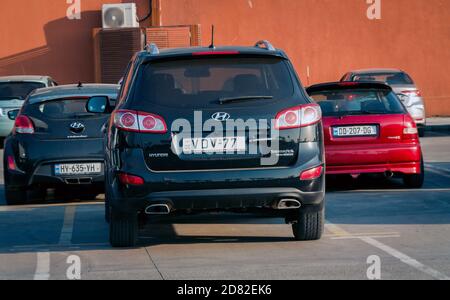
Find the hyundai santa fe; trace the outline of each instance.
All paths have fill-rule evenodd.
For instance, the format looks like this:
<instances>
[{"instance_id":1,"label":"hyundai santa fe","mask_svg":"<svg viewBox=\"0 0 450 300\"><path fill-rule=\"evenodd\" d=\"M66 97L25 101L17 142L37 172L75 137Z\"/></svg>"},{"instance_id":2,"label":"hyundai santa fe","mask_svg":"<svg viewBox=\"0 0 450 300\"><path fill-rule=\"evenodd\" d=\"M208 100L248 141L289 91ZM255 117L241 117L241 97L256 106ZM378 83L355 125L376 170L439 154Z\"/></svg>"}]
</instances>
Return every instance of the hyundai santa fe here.
<instances>
[{"instance_id":1,"label":"hyundai santa fe","mask_svg":"<svg viewBox=\"0 0 450 300\"><path fill-rule=\"evenodd\" d=\"M106 218L110 225L110 243L116 247L136 246L140 221L147 216L168 214L174 212L204 212L213 210L240 212L264 210L285 219L291 226L296 240L320 240L324 226L324 206L325 176L323 135L320 107L309 98L301 84L286 54L264 40L254 47L192 48L159 51L154 45L135 56L124 78L121 91L109 125L106 143L105 179L106 183ZM100 100L95 98L87 104L92 111L102 113L109 99Z\"/></svg>"}]
</instances>

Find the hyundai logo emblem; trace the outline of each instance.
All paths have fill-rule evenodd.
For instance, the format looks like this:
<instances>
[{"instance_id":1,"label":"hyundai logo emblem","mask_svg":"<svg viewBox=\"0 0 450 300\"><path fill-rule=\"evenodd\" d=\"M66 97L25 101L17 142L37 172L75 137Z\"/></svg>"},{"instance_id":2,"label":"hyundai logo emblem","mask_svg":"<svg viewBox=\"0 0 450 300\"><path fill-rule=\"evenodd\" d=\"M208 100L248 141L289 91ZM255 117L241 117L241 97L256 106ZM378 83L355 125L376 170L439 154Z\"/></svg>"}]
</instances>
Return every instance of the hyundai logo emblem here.
<instances>
[{"instance_id":1,"label":"hyundai logo emblem","mask_svg":"<svg viewBox=\"0 0 450 300\"><path fill-rule=\"evenodd\" d=\"M72 132L77 133L82 133L85 129L85 125L79 122L75 122L71 124L70 123L70 128Z\"/></svg>"},{"instance_id":2,"label":"hyundai logo emblem","mask_svg":"<svg viewBox=\"0 0 450 300\"><path fill-rule=\"evenodd\" d=\"M228 113L222 112L218 112L212 115L212 119L216 120L217 121L228 121L226 120L230 119L230 115Z\"/></svg>"}]
</instances>

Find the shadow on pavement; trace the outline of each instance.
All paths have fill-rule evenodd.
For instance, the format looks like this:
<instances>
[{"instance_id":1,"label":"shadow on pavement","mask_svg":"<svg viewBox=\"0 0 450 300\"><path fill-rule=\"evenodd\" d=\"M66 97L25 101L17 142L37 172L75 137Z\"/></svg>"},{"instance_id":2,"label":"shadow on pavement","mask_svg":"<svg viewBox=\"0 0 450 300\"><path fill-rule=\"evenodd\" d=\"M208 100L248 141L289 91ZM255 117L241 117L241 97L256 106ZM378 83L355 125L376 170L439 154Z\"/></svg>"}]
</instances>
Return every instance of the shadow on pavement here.
<instances>
[{"instance_id":1,"label":"shadow on pavement","mask_svg":"<svg viewBox=\"0 0 450 300\"><path fill-rule=\"evenodd\" d=\"M450 191L444 191L450 187L450 180L438 174L428 172L424 189L420 190L408 190L399 179L389 179L370 176L364 176L356 180L346 177L328 181L327 198L327 220L334 224L379 225L419 225L450 224ZM65 205L44 205L36 207L27 206L10 208L6 206L0 206L0 253L18 253L47 251L61 252L99 250L111 250L108 241L108 226L104 221L104 206L100 203L88 204L78 201L71 201L72 206L77 206L73 226L73 234L69 245L61 244L60 237L64 225ZM167 244L216 244L239 243L282 243L292 241L289 225L285 225L283 219L270 217L266 214L207 213L196 215L177 215L153 217L140 233L139 247ZM3 187L0 186L0 205L4 203ZM50 201L51 204L67 202ZM443 168L447 169L447 165L438 164ZM182 230L177 232L177 228Z\"/></svg>"}]
</instances>

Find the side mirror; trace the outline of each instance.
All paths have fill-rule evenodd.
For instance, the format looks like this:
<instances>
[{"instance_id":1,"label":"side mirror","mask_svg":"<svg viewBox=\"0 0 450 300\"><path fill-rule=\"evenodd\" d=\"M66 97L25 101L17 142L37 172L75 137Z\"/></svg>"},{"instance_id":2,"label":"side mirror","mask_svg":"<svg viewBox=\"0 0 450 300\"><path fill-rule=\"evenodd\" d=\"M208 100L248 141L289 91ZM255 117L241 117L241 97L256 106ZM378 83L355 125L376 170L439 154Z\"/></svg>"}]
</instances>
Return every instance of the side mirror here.
<instances>
[{"instance_id":1,"label":"side mirror","mask_svg":"<svg viewBox=\"0 0 450 300\"><path fill-rule=\"evenodd\" d=\"M111 112L111 107L109 101L109 97L105 96L94 96L89 99L86 105L86 111L90 113L95 113L99 114L103 113L107 113Z\"/></svg>"},{"instance_id":2,"label":"side mirror","mask_svg":"<svg viewBox=\"0 0 450 300\"><path fill-rule=\"evenodd\" d=\"M9 111L8 112L7 114L9 119L14 121L14 119L15 121L20 111L21 110L18 109Z\"/></svg>"}]
</instances>

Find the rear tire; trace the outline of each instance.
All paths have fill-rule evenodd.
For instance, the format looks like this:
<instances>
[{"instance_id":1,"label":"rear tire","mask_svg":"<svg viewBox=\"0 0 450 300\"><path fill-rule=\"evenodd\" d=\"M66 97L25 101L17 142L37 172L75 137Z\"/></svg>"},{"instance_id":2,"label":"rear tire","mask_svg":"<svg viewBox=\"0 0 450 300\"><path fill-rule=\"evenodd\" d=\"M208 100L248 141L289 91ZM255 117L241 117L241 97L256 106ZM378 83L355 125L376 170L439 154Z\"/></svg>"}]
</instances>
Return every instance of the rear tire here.
<instances>
[{"instance_id":1,"label":"rear tire","mask_svg":"<svg viewBox=\"0 0 450 300\"><path fill-rule=\"evenodd\" d=\"M46 197L47 193L47 190L43 188L33 188L35 189L31 189L28 193L28 199L30 202L37 203L41 203L45 202Z\"/></svg>"},{"instance_id":2,"label":"rear tire","mask_svg":"<svg viewBox=\"0 0 450 300\"><path fill-rule=\"evenodd\" d=\"M425 135L425 129L424 127L420 127L419 129L418 127L418 133L419 137L425 137L426 133Z\"/></svg>"},{"instance_id":3,"label":"rear tire","mask_svg":"<svg viewBox=\"0 0 450 300\"><path fill-rule=\"evenodd\" d=\"M108 194L105 194L105 222L109 224L111 220L111 212L109 196Z\"/></svg>"},{"instance_id":4,"label":"rear tire","mask_svg":"<svg viewBox=\"0 0 450 300\"><path fill-rule=\"evenodd\" d=\"M425 176L425 171L423 159L422 158L421 165L421 172L418 174L408 174L404 175L404 184L409 188L413 188L418 189L423 187Z\"/></svg>"},{"instance_id":5,"label":"rear tire","mask_svg":"<svg viewBox=\"0 0 450 300\"><path fill-rule=\"evenodd\" d=\"M12 189L7 186L9 185L5 185L5 198L7 205L11 206L12 205L22 205L26 203L27 201L27 193L25 189L21 190Z\"/></svg>"},{"instance_id":6,"label":"rear tire","mask_svg":"<svg viewBox=\"0 0 450 300\"><path fill-rule=\"evenodd\" d=\"M125 215L113 213L112 211L110 219L110 243L112 247L118 247L122 248L127 247L135 247L137 243L138 229L138 221L137 214L129 214Z\"/></svg>"},{"instance_id":7,"label":"rear tire","mask_svg":"<svg viewBox=\"0 0 450 300\"><path fill-rule=\"evenodd\" d=\"M292 225L293 233L296 241L309 241L320 240L324 231L325 214L325 210L323 207L320 211L316 212L306 212L300 211L297 222Z\"/></svg>"}]
</instances>

